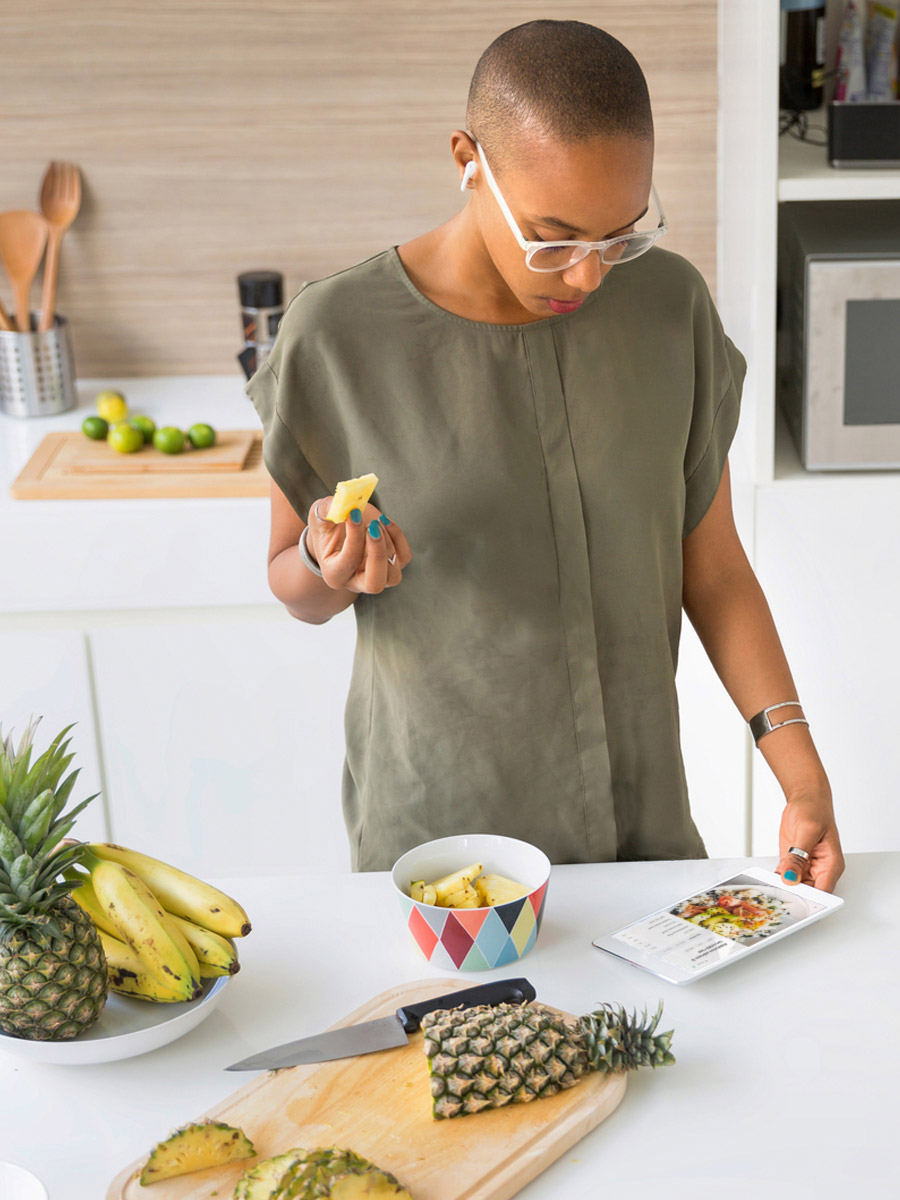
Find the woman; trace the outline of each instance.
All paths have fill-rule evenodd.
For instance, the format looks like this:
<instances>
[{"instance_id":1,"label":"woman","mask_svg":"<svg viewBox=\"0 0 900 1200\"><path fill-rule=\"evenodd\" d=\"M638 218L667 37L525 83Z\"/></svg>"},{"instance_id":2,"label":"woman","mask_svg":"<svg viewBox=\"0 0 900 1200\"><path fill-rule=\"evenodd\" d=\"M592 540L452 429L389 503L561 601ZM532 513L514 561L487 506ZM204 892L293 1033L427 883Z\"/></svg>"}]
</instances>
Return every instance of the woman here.
<instances>
[{"instance_id":1,"label":"woman","mask_svg":"<svg viewBox=\"0 0 900 1200\"><path fill-rule=\"evenodd\" d=\"M744 361L724 334L703 280L687 262L656 245L666 225L652 183L653 125L646 83L635 58L609 34L580 22L536 21L501 34L480 59L470 88L466 130L453 131L450 150L469 203L440 228L301 290L285 314L272 357L247 386L265 426L264 454L273 482L269 578L273 592L299 620L321 622L354 604L359 637L347 709L344 808L355 869L383 869L416 842L460 831L499 831L537 843L557 862L703 857L706 850L691 818L679 744L675 676L682 605L785 792L778 867L785 879L831 889L844 868L828 784L799 705L769 610L738 540L732 519L727 454L737 422ZM327 520L328 497L339 481L373 470L380 478L372 503L341 525Z\"/></svg>"}]
</instances>

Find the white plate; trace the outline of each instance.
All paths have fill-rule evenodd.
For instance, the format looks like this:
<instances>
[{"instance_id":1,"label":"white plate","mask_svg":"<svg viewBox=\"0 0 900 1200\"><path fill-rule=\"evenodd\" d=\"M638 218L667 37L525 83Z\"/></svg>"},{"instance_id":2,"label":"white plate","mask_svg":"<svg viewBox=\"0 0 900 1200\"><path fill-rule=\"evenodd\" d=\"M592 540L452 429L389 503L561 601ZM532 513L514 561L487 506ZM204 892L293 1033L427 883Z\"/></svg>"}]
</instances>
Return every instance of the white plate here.
<instances>
[{"instance_id":1,"label":"white plate","mask_svg":"<svg viewBox=\"0 0 900 1200\"><path fill-rule=\"evenodd\" d=\"M154 1003L131 998L110 992L101 1016L89 1030L69 1041L36 1041L0 1034L0 1050L37 1062L61 1065L95 1064L133 1057L161 1047L179 1038L205 1020L219 1003L230 976L221 976L204 981L202 996L196 1001L173 1003Z\"/></svg>"}]
</instances>

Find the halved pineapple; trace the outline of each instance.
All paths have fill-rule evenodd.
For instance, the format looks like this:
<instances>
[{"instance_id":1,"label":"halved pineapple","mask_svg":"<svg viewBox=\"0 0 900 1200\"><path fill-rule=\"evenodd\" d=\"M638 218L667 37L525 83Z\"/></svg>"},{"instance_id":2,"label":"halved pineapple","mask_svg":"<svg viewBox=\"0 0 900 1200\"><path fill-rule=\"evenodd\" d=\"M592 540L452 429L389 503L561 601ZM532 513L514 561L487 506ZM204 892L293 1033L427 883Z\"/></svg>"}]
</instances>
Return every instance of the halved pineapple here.
<instances>
[{"instance_id":1,"label":"halved pineapple","mask_svg":"<svg viewBox=\"0 0 900 1200\"><path fill-rule=\"evenodd\" d=\"M338 483L326 519L336 523L345 522L353 509L357 508L363 511L378 482L378 477L371 473Z\"/></svg>"},{"instance_id":2,"label":"halved pineapple","mask_svg":"<svg viewBox=\"0 0 900 1200\"><path fill-rule=\"evenodd\" d=\"M139 1182L143 1185L229 1162L251 1157L257 1154L252 1144L242 1130L224 1123L207 1120L185 1125L154 1147L140 1173Z\"/></svg>"}]
</instances>

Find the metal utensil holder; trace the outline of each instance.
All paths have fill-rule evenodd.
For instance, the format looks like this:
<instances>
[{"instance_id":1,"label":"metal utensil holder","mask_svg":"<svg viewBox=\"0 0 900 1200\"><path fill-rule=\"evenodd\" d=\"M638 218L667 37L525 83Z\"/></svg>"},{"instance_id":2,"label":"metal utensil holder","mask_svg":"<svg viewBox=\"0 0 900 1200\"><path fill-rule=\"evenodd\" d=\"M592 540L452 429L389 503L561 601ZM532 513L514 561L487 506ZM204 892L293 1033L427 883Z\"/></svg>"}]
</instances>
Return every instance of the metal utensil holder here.
<instances>
[{"instance_id":1,"label":"metal utensil holder","mask_svg":"<svg viewBox=\"0 0 900 1200\"><path fill-rule=\"evenodd\" d=\"M26 418L58 414L75 407L77 400L73 362L67 320L57 314L52 328L42 333L35 330L36 318L31 314L32 332L0 331L0 410L10 416Z\"/></svg>"}]
</instances>

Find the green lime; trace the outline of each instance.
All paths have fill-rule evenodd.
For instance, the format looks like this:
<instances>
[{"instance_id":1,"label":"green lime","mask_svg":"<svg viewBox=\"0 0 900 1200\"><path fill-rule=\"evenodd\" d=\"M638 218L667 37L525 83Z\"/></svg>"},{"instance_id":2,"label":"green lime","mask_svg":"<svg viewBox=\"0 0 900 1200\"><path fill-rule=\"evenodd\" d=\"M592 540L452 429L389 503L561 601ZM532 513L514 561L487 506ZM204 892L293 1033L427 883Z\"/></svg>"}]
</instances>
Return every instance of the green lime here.
<instances>
[{"instance_id":1,"label":"green lime","mask_svg":"<svg viewBox=\"0 0 900 1200\"><path fill-rule=\"evenodd\" d=\"M187 435L190 442L196 448L208 448L214 445L216 440L216 431L208 424L202 423L198 423L191 426Z\"/></svg>"},{"instance_id":2,"label":"green lime","mask_svg":"<svg viewBox=\"0 0 900 1200\"><path fill-rule=\"evenodd\" d=\"M109 424L103 417L97 416L89 416L84 419L81 428L83 433L88 437L94 440L105 440L109 430Z\"/></svg>"},{"instance_id":3,"label":"green lime","mask_svg":"<svg viewBox=\"0 0 900 1200\"><path fill-rule=\"evenodd\" d=\"M112 427L108 433L107 440L113 449L121 453L132 453L142 448L145 443L141 431L127 422L120 422Z\"/></svg>"},{"instance_id":4,"label":"green lime","mask_svg":"<svg viewBox=\"0 0 900 1200\"><path fill-rule=\"evenodd\" d=\"M167 454L176 454L183 451L185 444L185 437L183 432L175 427L167 426L156 430L153 436L153 444L160 451Z\"/></svg>"},{"instance_id":5,"label":"green lime","mask_svg":"<svg viewBox=\"0 0 900 1200\"><path fill-rule=\"evenodd\" d=\"M156 424L149 416L143 415L135 415L127 422L142 432L144 443L151 443L156 429Z\"/></svg>"}]
</instances>

